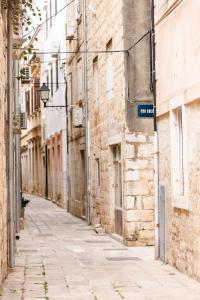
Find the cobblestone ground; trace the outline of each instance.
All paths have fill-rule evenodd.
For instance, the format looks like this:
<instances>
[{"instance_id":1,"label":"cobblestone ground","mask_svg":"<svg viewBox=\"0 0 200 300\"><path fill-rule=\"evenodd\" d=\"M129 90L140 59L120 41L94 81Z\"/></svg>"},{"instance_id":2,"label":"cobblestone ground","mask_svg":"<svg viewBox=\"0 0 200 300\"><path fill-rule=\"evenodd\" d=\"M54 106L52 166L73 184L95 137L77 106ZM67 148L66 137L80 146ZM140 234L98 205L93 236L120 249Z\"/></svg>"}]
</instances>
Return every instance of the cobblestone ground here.
<instances>
[{"instance_id":1,"label":"cobblestone ground","mask_svg":"<svg viewBox=\"0 0 200 300\"><path fill-rule=\"evenodd\" d=\"M65 300L116 300L120 299L133 300L174 300L200 300L200 284L188 278L171 267L153 259L153 248L127 248L118 242L112 239L108 236L98 236L87 224L65 212L64 210L45 200L37 197L29 196L31 201L26 210L25 229L21 234L21 238L17 246L16 263L16 267L10 274L6 282L0 299L5 300L30 300L34 299Z\"/></svg>"}]
</instances>

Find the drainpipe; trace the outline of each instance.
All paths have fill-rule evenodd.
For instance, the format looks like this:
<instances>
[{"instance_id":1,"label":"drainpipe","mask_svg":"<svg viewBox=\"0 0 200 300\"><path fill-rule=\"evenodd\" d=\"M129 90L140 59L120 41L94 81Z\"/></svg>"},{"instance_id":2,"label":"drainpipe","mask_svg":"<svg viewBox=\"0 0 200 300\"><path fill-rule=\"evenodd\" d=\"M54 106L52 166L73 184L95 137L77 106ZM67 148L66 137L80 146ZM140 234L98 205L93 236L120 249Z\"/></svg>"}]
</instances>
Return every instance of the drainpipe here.
<instances>
[{"instance_id":1,"label":"drainpipe","mask_svg":"<svg viewBox=\"0 0 200 300\"><path fill-rule=\"evenodd\" d=\"M7 80L8 84L7 87L8 91L7 92L8 114L8 142L7 147L8 147L7 151L8 155L7 160L7 177L8 183L7 187L8 205L8 221L9 243L9 265L12 269L15 265L15 259L14 255L15 251L15 227L14 222L15 218L14 209L14 197L13 186L14 182L13 180L14 166L13 153L14 149L13 144L13 101L12 78L12 23L9 21L12 19L11 16L10 5L8 5L7 16L7 35L8 39L7 48Z\"/></svg>"},{"instance_id":2,"label":"drainpipe","mask_svg":"<svg viewBox=\"0 0 200 300\"><path fill-rule=\"evenodd\" d=\"M91 216L90 197L90 152L89 129L90 125L89 120L88 97L88 75L87 71L88 65L88 46L87 25L87 0L84 0L83 11L84 21L83 19L84 33L84 98L85 118L85 164L86 184L86 213L87 221L90 226L91 222Z\"/></svg>"},{"instance_id":3,"label":"drainpipe","mask_svg":"<svg viewBox=\"0 0 200 300\"><path fill-rule=\"evenodd\" d=\"M69 212L71 208L71 183L69 169L69 143L68 126L69 123L68 118L68 85L66 71L65 67L67 66L63 67L63 73L65 84L65 96L66 114L66 145L67 147L66 152L67 158L66 156L67 164L67 168L66 172L67 180L67 212Z\"/></svg>"},{"instance_id":4,"label":"drainpipe","mask_svg":"<svg viewBox=\"0 0 200 300\"><path fill-rule=\"evenodd\" d=\"M16 196L15 194L16 204L16 234L19 238L20 226L20 221L21 201L21 154L20 147L21 135L19 132L15 137L15 151L16 155L15 170L15 190ZM16 80L15 78L15 90L16 88L15 97L15 111L18 117L19 115L20 117L19 97L19 84L20 84L19 80ZM15 74L19 74L19 61L16 61L15 64ZM17 126L20 128L19 119L18 122Z\"/></svg>"},{"instance_id":5,"label":"drainpipe","mask_svg":"<svg viewBox=\"0 0 200 300\"><path fill-rule=\"evenodd\" d=\"M45 198L48 199L48 147L46 143L45 146Z\"/></svg>"},{"instance_id":6,"label":"drainpipe","mask_svg":"<svg viewBox=\"0 0 200 300\"><path fill-rule=\"evenodd\" d=\"M155 259L159 259L159 187L159 164L158 153L159 155L158 148L158 139L157 126L156 101L156 61L155 40L155 0L152 0L151 3L151 49L152 71L152 89L153 93L154 111L154 141L153 139L154 147L154 211L155 233Z\"/></svg>"}]
</instances>

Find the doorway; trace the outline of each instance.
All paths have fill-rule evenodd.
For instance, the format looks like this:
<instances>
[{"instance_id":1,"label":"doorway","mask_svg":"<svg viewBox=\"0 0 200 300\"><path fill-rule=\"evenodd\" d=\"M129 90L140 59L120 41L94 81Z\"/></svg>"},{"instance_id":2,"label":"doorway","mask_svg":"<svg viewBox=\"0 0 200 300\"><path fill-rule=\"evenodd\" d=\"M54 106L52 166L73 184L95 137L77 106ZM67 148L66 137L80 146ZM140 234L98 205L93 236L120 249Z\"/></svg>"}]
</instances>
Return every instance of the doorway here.
<instances>
[{"instance_id":1,"label":"doorway","mask_svg":"<svg viewBox=\"0 0 200 300\"><path fill-rule=\"evenodd\" d=\"M121 145L119 144L120 145L115 145L112 147L113 159L113 171L114 169L113 176L114 174L113 179L114 199L114 204L115 208L114 208L115 228L115 233L121 236L122 236L123 228L123 219L122 200L122 176L121 157Z\"/></svg>"},{"instance_id":2,"label":"doorway","mask_svg":"<svg viewBox=\"0 0 200 300\"><path fill-rule=\"evenodd\" d=\"M81 214L82 214L81 217L85 219L86 217L86 188L85 190L86 184L86 176L85 171L86 173L85 166L85 151L83 150L80 151L81 155L81 170L82 176L81 174L82 181L80 187L80 197L82 209Z\"/></svg>"}]
</instances>

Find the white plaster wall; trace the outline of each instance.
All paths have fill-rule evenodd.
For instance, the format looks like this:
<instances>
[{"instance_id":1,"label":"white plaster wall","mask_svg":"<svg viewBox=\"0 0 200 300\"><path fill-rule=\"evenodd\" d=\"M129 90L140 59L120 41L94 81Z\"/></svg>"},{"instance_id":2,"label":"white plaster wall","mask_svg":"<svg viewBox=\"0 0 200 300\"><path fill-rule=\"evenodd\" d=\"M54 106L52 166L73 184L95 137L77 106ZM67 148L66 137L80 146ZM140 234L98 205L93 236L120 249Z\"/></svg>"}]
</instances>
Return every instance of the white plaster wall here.
<instances>
[{"instance_id":1,"label":"white plaster wall","mask_svg":"<svg viewBox=\"0 0 200 300\"><path fill-rule=\"evenodd\" d=\"M49 30L48 35L42 46L42 52L47 52L52 51L52 45L55 44L60 47L60 52L66 51L65 29L66 17L66 10L64 10L52 19L52 26ZM47 108L43 109L43 113L45 121L46 127L45 138L48 139L52 135L57 132L61 130L66 130L66 113L65 108ZM59 84L59 90L55 91L56 87L53 83L54 90L54 94L52 98L51 96L50 97L49 105L65 105L65 89L64 78L62 72L60 71L60 67L66 56L66 54L60 54L60 59L64 59L59 61ZM54 59L51 54L43 54L42 58L41 83L44 82L46 83L46 71L50 69L49 62ZM58 11L63 8L66 4L66 0L57 0L58 6ZM54 78L53 82L56 82L55 74L54 70ZM54 13L54 3L52 0L53 11ZM50 79L50 72L49 74L49 81ZM49 2L47 0L47 5ZM42 29L45 30L45 27Z\"/></svg>"},{"instance_id":2,"label":"white plaster wall","mask_svg":"<svg viewBox=\"0 0 200 300\"><path fill-rule=\"evenodd\" d=\"M200 195L199 184L199 160L200 146L199 142L200 130L199 122L200 102L200 43L199 20L200 0L166 1L156 0L156 47L157 81L157 102L158 124L159 146L159 183L165 186L166 202L166 248L167 252L166 257L169 263L191 276L200 279L200 238L199 240L200 232L199 199ZM173 133L174 127L170 132L172 110L182 105L183 112L184 172L185 187L187 186L186 192L179 205L176 203L172 188L172 181L174 173L174 162L170 153L174 151ZM167 15L167 2L181 3L174 10Z\"/></svg>"},{"instance_id":3,"label":"white plaster wall","mask_svg":"<svg viewBox=\"0 0 200 300\"><path fill-rule=\"evenodd\" d=\"M156 42L157 46L156 50L157 56L157 84L158 106L158 114L165 112L169 109L169 100L171 99L176 102L176 96L184 96L184 102L192 101L194 97L191 94L199 86L200 70L200 40L199 21L200 1L196 0L188 1L184 1L168 16L163 21L159 21L161 17L160 13L162 6L162 1L158 0L156 2L157 11L156 9L156 22L161 22L156 27ZM187 94L183 93L188 90Z\"/></svg>"}]
</instances>

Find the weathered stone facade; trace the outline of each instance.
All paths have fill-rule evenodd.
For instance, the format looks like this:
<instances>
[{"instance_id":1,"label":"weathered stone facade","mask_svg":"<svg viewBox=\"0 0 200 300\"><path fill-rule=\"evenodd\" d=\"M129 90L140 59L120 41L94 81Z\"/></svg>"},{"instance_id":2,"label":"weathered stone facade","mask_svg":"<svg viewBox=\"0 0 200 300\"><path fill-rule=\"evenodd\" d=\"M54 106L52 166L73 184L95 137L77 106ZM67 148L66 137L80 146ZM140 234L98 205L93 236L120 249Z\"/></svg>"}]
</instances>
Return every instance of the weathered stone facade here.
<instances>
[{"instance_id":1,"label":"weathered stone facade","mask_svg":"<svg viewBox=\"0 0 200 300\"><path fill-rule=\"evenodd\" d=\"M7 71L6 48L6 21L5 17L4 12L0 12L0 60L1 64L0 73L0 117L1 121L0 132L0 171L1 169L0 176L0 287L7 274L8 268L8 238L7 217L7 192L6 169L6 127L7 105L6 93L7 85L7 74L6 69Z\"/></svg>"},{"instance_id":2,"label":"weathered stone facade","mask_svg":"<svg viewBox=\"0 0 200 300\"><path fill-rule=\"evenodd\" d=\"M165 236L160 230L160 251L163 252L163 246L165 254L162 258L180 270L195 278L200 279L200 217L199 213L200 183L199 163L200 153L200 128L199 124L200 100L200 52L199 15L200 5L199 1L168 1L171 3L163 3L166 1L156 1L156 21L157 85L157 102L159 146L159 197L164 209L165 219L164 223L160 219L160 228L164 228ZM179 159L176 159L176 154L178 154Z\"/></svg>"},{"instance_id":3,"label":"weathered stone facade","mask_svg":"<svg viewBox=\"0 0 200 300\"><path fill-rule=\"evenodd\" d=\"M143 120L136 118L136 102L152 102L152 97L150 89L149 46L149 40L147 36L136 50L127 51L150 27L150 6L149 1L143 1L139 6L138 1L99 1L95 0L87 10L88 61L87 62L89 119L89 142L90 180L89 184L91 219L93 224L100 224L107 232L115 234L121 237L125 244L132 246L154 245L154 230L153 219L154 215L153 194L153 167L152 160L153 152L152 143L153 123L152 119ZM78 191L84 182L81 169L80 152L80 145L84 146L83 132L79 129L73 129L71 145L71 169L76 170L76 174L71 174L72 197L71 201L72 211L77 215L82 216L79 211L80 203L84 203L83 196ZM77 87L77 62L84 54L73 54L68 58L69 71L72 75L73 106L79 103L76 97ZM68 51L84 50L82 42L78 34L78 40L68 42ZM142 64L138 64L134 61L142 61ZM78 33L81 32L79 27L81 22L78 26ZM141 18L136 18L138 13ZM73 49L72 45L76 45Z\"/></svg>"},{"instance_id":4,"label":"weathered stone facade","mask_svg":"<svg viewBox=\"0 0 200 300\"><path fill-rule=\"evenodd\" d=\"M23 84L22 80L22 87L21 91L23 96L23 100L25 108L27 121L27 128L22 131L21 142L21 154L22 176L22 188L23 192L32 193L38 195L45 195L45 174L43 162L42 157L42 140L41 117L41 108L39 91L40 85L40 61L39 56L30 61L31 71L31 80L29 80Z\"/></svg>"},{"instance_id":5,"label":"weathered stone facade","mask_svg":"<svg viewBox=\"0 0 200 300\"><path fill-rule=\"evenodd\" d=\"M99 71L99 99L98 108L95 102L92 62L96 54L89 55L89 96L91 128L91 158L93 162L91 170L91 178L96 178L97 168L94 164L97 158L100 163L100 177L101 183L99 187L93 179L92 184L92 201L94 222L100 222L107 232L116 233L122 236L124 243L131 246L154 245L154 237L153 212L154 206L153 201L152 130L152 120L137 120L135 112L136 103L142 101L150 102L152 97L149 87L148 69L149 65L148 41L144 40L135 51L126 52L125 50L132 46L149 28L150 13L149 4L144 0L141 6L135 1L101 1L101 4L94 3L96 15L89 14L88 26L89 34L89 48L95 51L106 49L106 45L112 38L112 46L114 90L112 99L108 99L106 77L107 53L98 53ZM116 176L120 176L122 197L120 208L117 202L118 184L115 183ZM114 147L120 147L121 151L117 163L115 159ZM138 14L146 14L139 23L137 18L132 17ZM138 69L139 55L143 62L143 66ZM119 160L120 168L116 171L115 167ZM124 53L119 51L123 49Z\"/></svg>"},{"instance_id":6,"label":"weathered stone facade","mask_svg":"<svg viewBox=\"0 0 200 300\"><path fill-rule=\"evenodd\" d=\"M85 132L83 128L83 118L79 118L80 124L77 125L74 115L77 108L83 111L84 90L83 83L84 57L83 53L74 53L77 51L84 52L83 35L83 1L80 1L80 7L78 7L78 1L73 2L67 10L67 51L71 52L71 54L67 54L68 86L68 138L69 160L70 187L69 208L72 213L77 216L82 218L86 218L86 193L85 166ZM72 38L70 38L70 34L73 30Z\"/></svg>"},{"instance_id":7,"label":"weathered stone facade","mask_svg":"<svg viewBox=\"0 0 200 300\"><path fill-rule=\"evenodd\" d=\"M31 77L28 84L23 85L23 97L24 109L27 115L27 130L23 131L21 144L22 148L22 173L23 191L38 195L42 195L63 208L67 208L67 152L66 113L66 87L65 78L63 72L64 68L62 64L61 53L65 51L65 30L63 25L66 18L65 11L63 10L54 19L49 18L44 29L39 28L35 34L37 37L37 42L34 37L29 43L46 52L45 55L29 56L30 61L25 63L20 67L31 67ZM60 0L58 3L50 1L43 3L39 3L42 12L47 15L54 14L65 6L65 0ZM49 87L49 98L46 108L44 104L41 100L39 90L43 82ZM56 52L54 54L48 53L49 49Z\"/></svg>"}]
</instances>

